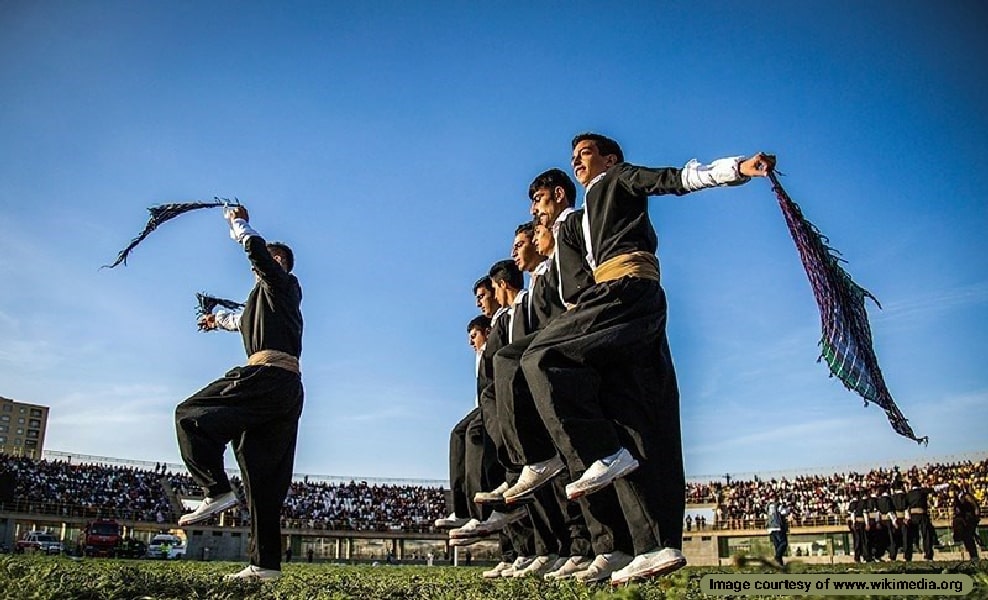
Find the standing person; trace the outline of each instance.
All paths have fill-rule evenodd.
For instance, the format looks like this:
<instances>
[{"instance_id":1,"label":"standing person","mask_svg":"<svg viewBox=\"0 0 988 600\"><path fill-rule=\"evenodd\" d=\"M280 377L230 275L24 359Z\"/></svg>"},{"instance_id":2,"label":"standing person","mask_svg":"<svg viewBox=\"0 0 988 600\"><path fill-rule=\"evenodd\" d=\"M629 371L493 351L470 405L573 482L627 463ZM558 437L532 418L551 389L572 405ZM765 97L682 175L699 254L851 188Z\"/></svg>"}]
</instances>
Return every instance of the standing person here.
<instances>
[{"instance_id":1,"label":"standing person","mask_svg":"<svg viewBox=\"0 0 988 600\"><path fill-rule=\"evenodd\" d=\"M980 508L974 496L968 490L961 490L955 500L953 507L954 516L952 524L955 541L961 542L969 554L970 560L976 563L980 560L975 538L980 518Z\"/></svg>"},{"instance_id":2,"label":"standing person","mask_svg":"<svg viewBox=\"0 0 988 600\"><path fill-rule=\"evenodd\" d=\"M906 542L906 528L904 518L907 507L906 496L903 482L900 478L896 478L893 482L893 491L891 497L893 510L892 519L892 526L890 532L890 560L897 560L899 550L903 550Z\"/></svg>"},{"instance_id":3,"label":"standing person","mask_svg":"<svg viewBox=\"0 0 988 600\"><path fill-rule=\"evenodd\" d=\"M905 561L911 561L913 549L915 542L919 541L925 560L933 560L932 526L929 519L929 497L930 489L922 486L917 478L911 481L910 489L906 494L907 507L905 519L908 533L905 550Z\"/></svg>"},{"instance_id":4,"label":"standing person","mask_svg":"<svg viewBox=\"0 0 988 600\"><path fill-rule=\"evenodd\" d=\"M788 512L786 508L781 505L775 493L770 496L769 504L766 509L766 526L775 551L775 560L780 567L784 567L784 559L788 546L787 534L788 532Z\"/></svg>"},{"instance_id":5,"label":"standing person","mask_svg":"<svg viewBox=\"0 0 988 600\"><path fill-rule=\"evenodd\" d=\"M223 453L227 443L232 443L243 481L251 523L249 552L250 564L232 577L274 580L281 575L281 508L291 482L299 418L303 407L303 389L299 365L302 343L301 285L293 274L294 256L287 244L268 243L249 225L247 210L242 206L225 211L232 238L244 246L256 280L242 313L225 314L221 319L207 314L199 323L206 331L220 327L241 333L248 358L246 366L236 367L177 406L175 418L180 453L193 479L204 489L206 496L194 512L181 516L178 526L194 525L238 503L223 466Z\"/></svg>"},{"instance_id":6,"label":"standing person","mask_svg":"<svg viewBox=\"0 0 988 600\"><path fill-rule=\"evenodd\" d=\"M852 484L849 490L849 494L851 498L848 507L848 524L852 534L853 546L853 553L855 562L871 562L872 558L866 529L865 502L859 489L855 489Z\"/></svg>"},{"instance_id":7,"label":"standing person","mask_svg":"<svg viewBox=\"0 0 988 600\"><path fill-rule=\"evenodd\" d=\"M538 410L575 481L567 486L567 495L574 500L614 483L634 542L635 560L610 575L614 584L669 573L687 564L681 549L686 490L683 466L678 388L666 337L666 298L659 281L656 236L647 213L648 196L667 194L681 195L709 187L741 184L753 176L766 176L774 165L774 158L760 154L747 160L740 157L720 160L707 167L691 160L684 168L646 168L627 164L618 142L597 134L582 134L572 141L572 163L576 180L587 189L582 223L595 284L582 293L577 304L547 325L535 338L520 361Z\"/></svg>"}]
</instances>

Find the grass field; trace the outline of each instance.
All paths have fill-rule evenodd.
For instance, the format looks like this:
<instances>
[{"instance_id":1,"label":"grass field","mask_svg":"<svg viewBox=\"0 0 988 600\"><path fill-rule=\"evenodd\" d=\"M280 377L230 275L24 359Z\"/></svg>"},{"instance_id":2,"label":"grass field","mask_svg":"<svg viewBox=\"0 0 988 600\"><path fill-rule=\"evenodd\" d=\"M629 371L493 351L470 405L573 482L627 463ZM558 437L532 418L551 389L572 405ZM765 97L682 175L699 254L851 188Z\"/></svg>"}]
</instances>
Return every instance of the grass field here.
<instances>
[{"instance_id":1,"label":"grass field","mask_svg":"<svg viewBox=\"0 0 988 600\"><path fill-rule=\"evenodd\" d=\"M350 566L295 563L286 566L284 576L277 582L224 581L223 576L240 569L242 564L215 562L170 562L103 560L75 560L63 557L19 556L0 556L0 598L7 600L138 600L149 599L212 600L267 599L368 600L376 599L399 600L502 600L531 598L543 600L607 599L714 598L700 592L699 582L702 575L717 573L781 573L755 559L742 568L714 567L687 568L668 577L616 589L604 585L588 586L571 581L548 582L532 579L483 580L480 567ZM975 591L963 598L988 598L988 566L973 567L970 563L899 563L868 565L862 572L878 573L967 574L975 580ZM846 573L848 569L834 566L818 567L794 563L785 570L790 573ZM930 598L935 596L884 595L879 598ZM777 598L781 596L739 596L735 598ZM854 596L836 596L846 599Z\"/></svg>"}]
</instances>

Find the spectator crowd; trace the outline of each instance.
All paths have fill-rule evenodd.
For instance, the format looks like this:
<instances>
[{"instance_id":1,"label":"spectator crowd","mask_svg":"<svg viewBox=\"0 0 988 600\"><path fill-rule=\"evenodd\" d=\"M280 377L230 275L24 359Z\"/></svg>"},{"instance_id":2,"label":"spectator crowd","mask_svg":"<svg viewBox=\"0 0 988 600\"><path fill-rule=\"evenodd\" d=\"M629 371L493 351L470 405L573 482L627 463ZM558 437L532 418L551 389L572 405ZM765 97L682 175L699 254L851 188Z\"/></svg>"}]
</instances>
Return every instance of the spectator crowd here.
<instances>
[{"instance_id":1,"label":"spectator crowd","mask_svg":"<svg viewBox=\"0 0 988 600\"><path fill-rule=\"evenodd\" d=\"M762 479L715 481L688 484L687 502L710 508L711 519L691 517L690 529L762 529L769 498L774 494L788 509L792 526L839 525L845 523L852 489L869 489L872 485L917 479L925 486L936 489L929 497L934 518L949 518L956 497L963 489L971 493L982 508L988 495L988 459L984 460L874 469L864 473L855 472ZM70 517L105 517L163 523L177 521L182 498L201 498L202 492L187 474L170 472L161 463L152 470L135 467L39 460L0 454L0 473L13 473L13 502L3 510L52 514ZM307 478L292 483L282 510L283 527L301 529L432 532L434 520L448 514L445 488L416 485L387 485L358 482L311 481ZM224 515L223 525L244 525L249 519L239 479L231 478L242 504Z\"/></svg>"}]
</instances>

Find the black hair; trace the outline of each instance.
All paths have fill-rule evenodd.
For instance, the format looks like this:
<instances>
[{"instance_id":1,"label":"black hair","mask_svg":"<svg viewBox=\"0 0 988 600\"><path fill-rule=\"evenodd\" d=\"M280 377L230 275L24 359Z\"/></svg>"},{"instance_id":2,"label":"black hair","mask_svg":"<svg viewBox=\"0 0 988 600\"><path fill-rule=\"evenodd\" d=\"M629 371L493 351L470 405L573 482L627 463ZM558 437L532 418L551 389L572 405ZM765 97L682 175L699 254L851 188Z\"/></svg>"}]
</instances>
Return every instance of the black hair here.
<instances>
[{"instance_id":1,"label":"black hair","mask_svg":"<svg viewBox=\"0 0 988 600\"><path fill-rule=\"evenodd\" d=\"M574 182L566 173L559 169L554 168L546 171L538 175L531 183L529 189L529 199L534 201L534 195L539 189L546 188L553 190L557 187L562 187L564 191L566 199L569 205L573 205L576 197L576 187Z\"/></svg>"},{"instance_id":2,"label":"black hair","mask_svg":"<svg viewBox=\"0 0 988 600\"><path fill-rule=\"evenodd\" d=\"M524 287L524 280L523 273L511 259L507 259L496 262L491 268L489 277L493 281L498 282L503 281L513 288L519 290Z\"/></svg>"},{"instance_id":3,"label":"black hair","mask_svg":"<svg viewBox=\"0 0 988 600\"><path fill-rule=\"evenodd\" d=\"M481 278L476 281L472 289L475 294L476 290L483 287L493 292L493 284L489 275Z\"/></svg>"},{"instance_id":4,"label":"black hair","mask_svg":"<svg viewBox=\"0 0 988 600\"><path fill-rule=\"evenodd\" d=\"M612 155L616 155L618 162L624 162L624 157L623 152L618 142L603 135L588 132L577 135L573 138L572 145L572 149L575 149L578 144L583 141L591 141L595 143L599 154L603 156Z\"/></svg>"},{"instance_id":5,"label":"black hair","mask_svg":"<svg viewBox=\"0 0 988 600\"><path fill-rule=\"evenodd\" d=\"M287 272L291 272L294 266L294 257L293 252L288 245L281 242L271 242L266 245L269 253L282 255L285 259Z\"/></svg>"},{"instance_id":6,"label":"black hair","mask_svg":"<svg viewBox=\"0 0 988 600\"><path fill-rule=\"evenodd\" d=\"M525 235L531 239L534 237L534 231L535 225L534 221L530 221L521 224L516 228L515 232L515 236L521 234Z\"/></svg>"},{"instance_id":7,"label":"black hair","mask_svg":"<svg viewBox=\"0 0 988 600\"><path fill-rule=\"evenodd\" d=\"M474 329L478 329L485 332L490 330L491 324L491 319L483 314L475 317L468 323L467 330L468 333Z\"/></svg>"}]
</instances>

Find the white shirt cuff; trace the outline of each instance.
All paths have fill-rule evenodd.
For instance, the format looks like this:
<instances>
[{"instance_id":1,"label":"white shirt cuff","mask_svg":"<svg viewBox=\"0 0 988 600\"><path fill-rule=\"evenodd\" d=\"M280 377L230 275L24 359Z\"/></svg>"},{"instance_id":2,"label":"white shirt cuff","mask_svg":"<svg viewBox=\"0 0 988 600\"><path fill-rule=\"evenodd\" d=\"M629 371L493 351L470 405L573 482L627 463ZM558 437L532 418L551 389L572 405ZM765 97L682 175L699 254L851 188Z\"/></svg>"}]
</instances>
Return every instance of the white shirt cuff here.
<instances>
[{"instance_id":1,"label":"white shirt cuff","mask_svg":"<svg viewBox=\"0 0 988 600\"><path fill-rule=\"evenodd\" d=\"M703 165L695 159L690 160L684 167L681 172L682 187L691 192L706 188L740 184L751 179L740 174L739 165L745 158L741 156L736 156L719 159L708 165Z\"/></svg>"},{"instance_id":2,"label":"white shirt cuff","mask_svg":"<svg viewBox=\"0 0 988 600\"><path fill-rule=\"evenodd\" d=\"M246 239L251 236L256 236L259 234L254 230L252 229L247 221L243 219L235 219L231 222L230 229L230 238L240 243L245 243Z\"/></svg>"}]
</instances>

